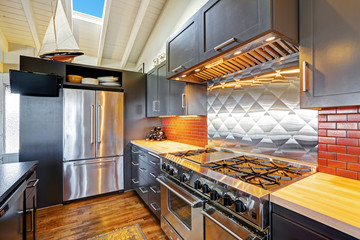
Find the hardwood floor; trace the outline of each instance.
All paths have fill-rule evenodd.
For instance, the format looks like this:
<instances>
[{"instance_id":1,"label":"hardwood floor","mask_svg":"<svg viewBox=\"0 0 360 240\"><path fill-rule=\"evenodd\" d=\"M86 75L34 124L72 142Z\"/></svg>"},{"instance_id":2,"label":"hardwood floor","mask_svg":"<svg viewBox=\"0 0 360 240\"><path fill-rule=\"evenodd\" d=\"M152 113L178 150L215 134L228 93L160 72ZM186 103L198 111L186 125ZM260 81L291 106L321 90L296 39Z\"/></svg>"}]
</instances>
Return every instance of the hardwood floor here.
<instances>
[{"instance_id":1,"label":"hardwood floor","mask_svg":"<svg viewBox=\"0 0 360 240\"><path fill-rule=\"evenodd\" d=\"M139 224L146 237L150 240L167 239L160 227L160 223L157 219L143 203L133 191L129 191L121 194L114 194L93 198L87 200L74 202L63 206L56 206L38 210L37 213L36 227L37 239L88 239L110 231L135 224Z\"/></svg>"}]
</instances>

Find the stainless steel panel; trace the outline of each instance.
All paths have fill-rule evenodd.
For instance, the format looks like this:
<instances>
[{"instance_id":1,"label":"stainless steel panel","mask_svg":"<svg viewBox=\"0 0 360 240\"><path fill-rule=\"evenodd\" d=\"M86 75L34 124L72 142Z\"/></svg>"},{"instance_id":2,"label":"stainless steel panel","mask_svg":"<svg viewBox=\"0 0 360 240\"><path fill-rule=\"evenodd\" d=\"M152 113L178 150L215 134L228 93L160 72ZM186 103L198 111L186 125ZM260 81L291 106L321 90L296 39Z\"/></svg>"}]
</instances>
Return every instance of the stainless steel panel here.
<instances>
[{"instance_id":1,"label":"stainless steel panel","mask_svg":"<svg viewBox=\"0 0 360 240\"><path fill-rule=\"evenodd\" d=\"M264 154L293 159L313 163L317 163L318 129L318 112L315 110L310 110L300 109L300 84L299 77L295 75L291 77L282 76L289 82L279 83L263 83L263 86L250 87L244 86L240 89L236 88L217 88L208 91L207 101L208 105L208 144L211 146L217 146L242 150L259 154ZM233 80L238 77L246 77L244 72L242 76L233 75L219 81L215 81L209 83L209 87L224 82ZM248 71L247 76L253 75ZM273 67L278 68L279 64Z\"/></svg>"},{"instance_id":2,"label":"stainless steel panel","mask_svg":"<svg viewBox=\"0 0 360 240\"><path fill-rule=\"evenodd\" d=\"M110 192L124 190L123 156L111 158L92 159L80 161L63 162L63 177L64 185L63 200L66 201L100 194Z\"/></svg>"},{"instance_id":3,"label":"stainless steel panel","mask_svg":"<svg viewBox=\"0 0 360 240\"><path fill-rule=\"evenodd\" d=\"M67 161L79 159L95 158L94 128L95 126L94 116L95 92L90 90L64 89L64 98L63 129L64 133L63 140L63 157L64 161Z\"/></svg>"},{"instance_id":4,"label":"stainless steel panel","mask_svg":"<svg viewBox=\"0 0 360 240\"><path fill-rule=\"evenodd\" d=\"M123 108L123 104L124 93L116 92L96 91L96 110L97 114L96 129L96 157L107 157L112 156L123 155Z\"/></svg>"}]
</instances>

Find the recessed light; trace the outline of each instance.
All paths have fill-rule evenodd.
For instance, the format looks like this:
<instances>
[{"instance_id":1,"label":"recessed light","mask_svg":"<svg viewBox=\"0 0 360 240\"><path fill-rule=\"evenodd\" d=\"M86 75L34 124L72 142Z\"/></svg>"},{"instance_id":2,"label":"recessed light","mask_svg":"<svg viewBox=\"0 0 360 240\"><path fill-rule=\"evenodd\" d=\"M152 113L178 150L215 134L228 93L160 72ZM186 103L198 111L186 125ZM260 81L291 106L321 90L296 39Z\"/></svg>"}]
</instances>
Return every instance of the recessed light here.
<instances>
[{"instance_id":1,"label":"recessed light","mask_svg":"<svg viewBox=\"0 0 360 240\"><path fill-rule=\"evenodd\" d=\"M198 72L202 69L196 69L195 72Z\"/></svg>"},{"instance_id":2,"label":"recessed light","mask_svg":"<svg viewBox=\"0 0 360 240\"><path fill-rule=\"evenodd\" d=\"M264 41L268 42L274 40L276 38L273 36L268 38Z\"/></svg>"},{"instance_id":3,"label":"recessed light","mask_svg":"<svg viewBox=\"0 0 360 240\"><path fill-rule=\"evenodd\" d=\"M179 78L175 78L175 80L179 80Z\"/></svg>"},{"instance_id":4,"label":"recessed light","mask_svg":"<svg viewBox=\"0 0 360 240\"><path fill-rule=\"evenodd\" d=\"M180 77L186 77L188 75L183 75Z\"/></svg>"},{"instance_id":5,"label":"recessed light","mask_svg":"<svg viewBox=\"0 0 360 240\"><path fill-rule=\"evenodd\" d=\"M238 51L233 54L236 55L237 55L241 53L243 51Z\"/></svg>"}]
</instances>

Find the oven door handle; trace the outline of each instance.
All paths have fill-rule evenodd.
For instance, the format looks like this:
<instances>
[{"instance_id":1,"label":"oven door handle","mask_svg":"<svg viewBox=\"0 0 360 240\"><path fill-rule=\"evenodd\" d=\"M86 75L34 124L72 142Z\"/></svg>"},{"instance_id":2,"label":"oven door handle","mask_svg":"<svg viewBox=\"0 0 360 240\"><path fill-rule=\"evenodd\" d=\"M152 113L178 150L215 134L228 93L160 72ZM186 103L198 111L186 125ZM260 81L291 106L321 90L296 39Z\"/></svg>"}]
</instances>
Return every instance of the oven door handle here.
<instances>
[{"instance_id":1,"label":"oven door handle","mask_svg":"<svg viewBox=\"0 0 360 240\"><path fill-rule=\"evenodd\" d=\"M164 179L156 178L157 181L162 185L172 192L191 206L193 208L203 207L203 201L197 198L190 194L186 191L181 188L168 180Z\"/></svg>"},{"instance_id":2,"label":"oven door handle","mask_svg":"<svg viewBox=\"0 0 360 240\"><path fill-rule=\"evenodd\" d=\"M234 222L230 221L227 221L226 225L222 223L220 219L217 219L216 215L222 215L213 208L209 208L207 209L201 210L203 215L211 220L225 231L227 232L235 238L239 240L244 240L244 239L248 240L255 239L257 238L250 232L247 229L243 228L239 225ZM232 230L230 229L236 229L237 234ZM225 226L228 225L229 227Z\"/></svg>"}]
</instances>

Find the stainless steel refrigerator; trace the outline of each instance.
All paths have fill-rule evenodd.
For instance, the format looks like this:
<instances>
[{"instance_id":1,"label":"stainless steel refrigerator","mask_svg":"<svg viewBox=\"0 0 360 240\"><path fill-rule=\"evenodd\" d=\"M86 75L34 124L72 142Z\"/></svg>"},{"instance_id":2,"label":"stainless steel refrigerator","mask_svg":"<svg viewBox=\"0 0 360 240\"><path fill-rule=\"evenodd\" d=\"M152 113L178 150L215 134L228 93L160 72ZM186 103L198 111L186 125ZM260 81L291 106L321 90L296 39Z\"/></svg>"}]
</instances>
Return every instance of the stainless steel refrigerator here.
<instances>
[{"instance_id":1,"label":"stainless steel refrigerator","mask_svg":"<svg viewBox=\"0 0 360 240\"><path fill-rule=\"evenodd\" d=\"M110 192L119 191L124 189L124 164L123 155L124 151L123 128L123 122L124 94L120 92L68 89L63 89L63 200L67 201Z\"/></svg>"}]
</instances>

